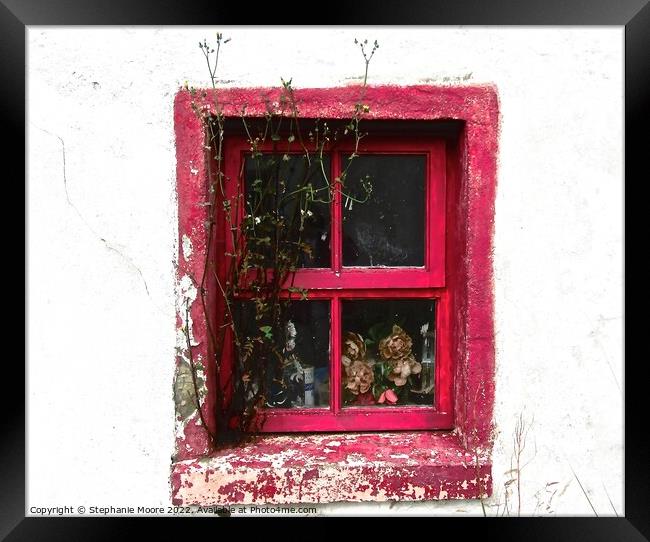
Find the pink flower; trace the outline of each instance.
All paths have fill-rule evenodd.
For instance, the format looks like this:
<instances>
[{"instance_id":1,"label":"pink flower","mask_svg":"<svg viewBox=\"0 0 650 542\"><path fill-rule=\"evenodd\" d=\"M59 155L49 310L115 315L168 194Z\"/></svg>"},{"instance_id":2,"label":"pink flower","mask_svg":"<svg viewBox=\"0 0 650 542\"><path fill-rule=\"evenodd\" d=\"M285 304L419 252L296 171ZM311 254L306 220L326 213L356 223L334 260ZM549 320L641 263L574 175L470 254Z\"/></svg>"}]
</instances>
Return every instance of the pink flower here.
<instances>
[{"instance_id":1,"label":"pink flower","mask_svg":"<svg viewBox=\"0 0 650 542\"><path fill-rule=\"evenodd\" d=\"M386 389L380 396L377 401L377 403L384 404L382 403L387 402L390 404L394 404L398 401L398 397L392 389Z\"/></svg>"},{"instance_id":2,"label":"pink flower","mask_svg":"<svg viewBox=\"0 0 650 542\"><path fill-rule=\"evenodd\" d=\"M392 404L396 403L398 401L398 397L392 389L387 389L385 392L387 401Z\"/></svg>"}]
</instances>

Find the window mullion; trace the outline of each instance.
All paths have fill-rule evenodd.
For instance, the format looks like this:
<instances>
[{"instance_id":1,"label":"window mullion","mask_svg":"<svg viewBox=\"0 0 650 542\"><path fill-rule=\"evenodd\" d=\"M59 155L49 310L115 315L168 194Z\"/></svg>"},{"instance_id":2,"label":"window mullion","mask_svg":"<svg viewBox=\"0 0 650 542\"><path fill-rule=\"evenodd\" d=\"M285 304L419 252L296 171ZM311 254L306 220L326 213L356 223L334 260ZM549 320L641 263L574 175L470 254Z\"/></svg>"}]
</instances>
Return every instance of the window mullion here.
<instances>
[{"instance_id":1,"label":"window mullion","mask_svg":"<svg viewBox=\"0 0 650 542\"><path fill-rule=\"evenodd\" d=\"M330 338L331 344L330 371L330 396L331 401L330 408L335 415L341 411L341 366L340 362L341 356L341 313L340 300L339 296L335 294L332 299L331 309L331 334Z\"/></svg>"},{"instance_id":2,"label":"window mullion","mask_svg":"<svg viewBox=\"0 0 650 542\"><path fill-rule=\"evenodd\" d=\"M342 215L340 186L335 180L340 175L341 165L341 154L338 152L332 152L331 159L331 169L330 180L333 190L332 217L331 223L332 249L331 259L332 263L332 268L336 273L340 273L342 262Z\"/></svg>"}]
</instances>

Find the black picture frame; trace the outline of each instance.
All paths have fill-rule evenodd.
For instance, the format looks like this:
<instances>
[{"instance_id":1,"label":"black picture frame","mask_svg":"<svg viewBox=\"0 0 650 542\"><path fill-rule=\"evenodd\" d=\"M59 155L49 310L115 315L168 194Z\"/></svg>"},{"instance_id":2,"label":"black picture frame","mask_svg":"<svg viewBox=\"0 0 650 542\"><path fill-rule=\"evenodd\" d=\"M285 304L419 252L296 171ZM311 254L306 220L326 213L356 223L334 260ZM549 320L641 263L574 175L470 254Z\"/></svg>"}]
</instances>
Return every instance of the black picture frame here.
<instances>
[{"instance_id":1,"label":"black picture frame","mask_svg":"<svg viewBox=\"0 0 650 542\"><path fill-rule=\"evenodd\" d=\"M648 177L644 160L647 153L647 98L650 94L650 7L647 0L550 0L490 2L486 0L389 2L380 3L364 0L334 8L330 3L317 22L321 25L580 25L625 25L625 186L642 186ZM18 201L26 195L18 180L25 177L25 163L15 158L25 153L25 27L40 25L166 25L287 24L283 11L275 16L252 10L242 3L110 0L0 0L0 104L3 132L9 136L1 148L5 185L15 188ZM481 537L492 535L499 540L641 541L650 538L650 451L644 440L647 385L640 373L646 356L637 358L640 362L626 364L625 416L625 518L523 518L494 521L474 517L471 525ZM0 465L0 537L9 540L82 540L111 539L135 527L137 519L124 518L104 520L93 518L25 518L25 403L19 399L6 401L2 425L2 451ZM625 229L627 240L635 214L628 210L626 198ZM16 230L15 220L5 213L5 231ZM11 387L20 390L20 376L12 375ZM633 273L625 255L626 284ZM29 217L25 215L25 235L22 247L26 247ZM24 307L29 294L25 277ZM221 523L212 536L223 535ZM436 517L437 530L446 519ZM626 308L629 301L626 288L624 295ZM626 321L624 349L628 338ZM25 329L25 346L28 333L35 331ZM168 530L169 518L162 518ZM19 262L10 266L14 272Z\"/></svg>"}]
</instances>

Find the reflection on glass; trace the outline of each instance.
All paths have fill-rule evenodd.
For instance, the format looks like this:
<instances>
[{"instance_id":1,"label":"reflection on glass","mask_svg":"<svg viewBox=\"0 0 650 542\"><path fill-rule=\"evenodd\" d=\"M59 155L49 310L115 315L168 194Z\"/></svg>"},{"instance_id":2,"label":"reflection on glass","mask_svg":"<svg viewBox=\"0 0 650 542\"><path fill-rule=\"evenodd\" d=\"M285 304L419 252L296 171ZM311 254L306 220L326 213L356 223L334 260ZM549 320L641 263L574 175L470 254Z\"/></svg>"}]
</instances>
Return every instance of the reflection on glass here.
<instances>
[{"instance_id":1,"label":"reflection on glass","mask_svg":"<svg viewBox=\"0 0 650 542\"><path fill-rule=\"evenodd\" d=\"M342 332L341 385L344 406L433 405L434 390L435 340L435 301L430 299L365 299L342 301Z\"/></svg>"},{"instance_id":2,"label":"reflection on glass","mask_svg":"<svg viewBox=\"0 0 650 542\"><path fill-rule=\"evenodd\" d=\"M260 341L252 341L256 348L252 353L258 359L247 359L248 366L265 373L266 385L265 406L273 408L312 407L325 407L329 406L330 386L329 363L330 353L330 301L292 301L289 306L284 308L279 332L266 327L263 322L255 320L255 307L253 301L244 301L236 305L235 315L242 333L241 342L269 333L274 335L274 352L269 352L259 348ZM240 373L246 372L242 367Z\"/></svg>"},{"instance_id":3,"label":"reflection on glass","mask_svg":"<svg viewBox=\"0 0 650 542\"><path fill-rule=\"evenodd\" d=\"M307 162L306 155L265 154L257 158L245 157L245 181L247 213L261 218L257 227L261 235L267 235L273 239L275 226L272 220L265 220L264 215L274 213L277 205L281 216L286 220L301 220L301 210L299 201L294 192L310 185L316 193L315 198L327 199L327 190L317 191L326 186L326 179L323 175L324 170L328 176L330 171L330 158L324 155L322 163L317 156L310 156L311 166ZM311 257L305 254L301 255L300 267L330 268L330 204L325 202L314 201L309 204L307 212L302 215L304 226L302 241L311 247ZM268 248L268 258L272 258L271 248Z\"/></svg>"},{"instance_id":4,"label":"reflection on glass","mask_svg":"<svg viewBox=\"0 0 650 542\"><path fill-rule=\"evenodd\" d=\"M346 177L346 186L353 197L363 202L365 195L360 181L368 175L372 189L370 199L362 204L343 197L343 266L424 266L425 228L425 181L426 157L422 155L361 155L353 160ZM343 156L345 162L350 156Z\"/></svg>"}]
</instances>

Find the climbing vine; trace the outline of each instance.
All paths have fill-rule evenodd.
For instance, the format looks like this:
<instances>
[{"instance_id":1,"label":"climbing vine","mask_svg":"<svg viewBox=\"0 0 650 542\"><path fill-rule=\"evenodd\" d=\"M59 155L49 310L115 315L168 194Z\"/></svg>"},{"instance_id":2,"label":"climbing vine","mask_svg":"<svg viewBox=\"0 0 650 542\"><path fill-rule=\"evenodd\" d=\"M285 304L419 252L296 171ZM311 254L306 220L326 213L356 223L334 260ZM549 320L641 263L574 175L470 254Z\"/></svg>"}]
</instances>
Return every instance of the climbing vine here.
<instances>
[{"instance_id":1,"label":"climbing vine","mask_svg":"<svg viewBox=\"0 0 650 542\"><path fill-rule=\"evenodd\" d=\"M229 41L218 32L213 46L206 40L198 44L209 71L212 104L205 108L206 91L188 87L193 98L192 107L204 126L206 159L208 178L206 209L206 254L201 277L191 277L197 290L210 344L211 362L218 376L214 392L215 430L210 430L201 409L198 376L204 366L194 359L188 303L185 308L184 332L198 414L214 448L239 443L248 435L264 425L266 408L274 406L273 399L282 383L282 372L291 359L292 341L295 333L288 315L292 304L308 299L308 291L294 285L296 271L314 259L313 233L318 208L327 207L338 197L346 208L365 203L372 194L372 183L369 176L348 175L352 163L359 155L359 145L365 134L361 129L363 117L371 110L365 99L370 62L379 46L377 42L354 40L362 55L365 69L358 97L348 120L335 125L319 119L309 123L301 118L292 80L281 79L280 95L276 102L265 101L264 118L248 116L244 105L237 121L250 149L238 176L227 177L224 166L224 143L231 120L226 118L217 83L220 53ZM331 178L326 156L344 141L353 141L353 149L338 176ZM215 285L220 311L212 310L208 298L211 283ZM214 242L225 234L223 244Z\"/></svg>"}]
</instances>

